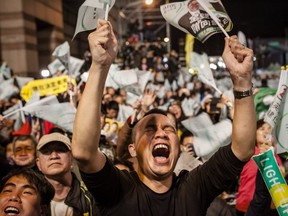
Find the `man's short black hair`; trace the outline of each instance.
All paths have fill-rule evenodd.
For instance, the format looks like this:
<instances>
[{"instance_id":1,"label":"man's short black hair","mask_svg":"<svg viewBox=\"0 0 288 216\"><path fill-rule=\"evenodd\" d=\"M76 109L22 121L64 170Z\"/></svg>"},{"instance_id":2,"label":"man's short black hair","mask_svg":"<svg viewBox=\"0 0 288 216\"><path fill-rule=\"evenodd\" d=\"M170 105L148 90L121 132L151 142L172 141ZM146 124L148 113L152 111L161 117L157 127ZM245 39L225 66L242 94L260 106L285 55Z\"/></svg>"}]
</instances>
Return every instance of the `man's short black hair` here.
<instances>
[{"instance_id":1,"label":"man's short black hair","mask_svg":"<svg viewBox=\"0 0 288 216\"><path fill-rule=\"evenodd\" d=\"M142 119L147 116L153 114L158 114L166 116L168 119L167 114L167 112L163 110L155 108L154 108L150 110L146 113L145 114L142 118ZM141 119L135 124L134 124L132 132L132 142L136 141L135 140L135 125L139 124L137 123L141 121Z\"/></svg>"},{"instance_id":2,"label":"man's short black hair","mask_svg":"<svg viewBox=\"0 0 288 216\"><path fill-rule=\"evenodd\" d=\"M147 116L151 114L161 114L167 116L167 115L166 111L160 109L154 108L150 110L146 113L145 114L143 117Z\"/></svg>"},{"instance_id":3,"label":"man's short black hair","mask_svg":"<svg viewBox=\"0 0 288 216\"><path fill-rule=\"evenodd\" d=\"M14 169L1 179L0 186L0 191L1 193L6 183L11 177L16 176L21 176L27 179L28 182L32 185L36 187L38 193L39 193L41 200L40 204L49 206L52 199L53 199L55 192L54 188L48 181L44 176L44 175L38 172L28 168L21 168L17 169Z\"/></svg>"}]
</instances>

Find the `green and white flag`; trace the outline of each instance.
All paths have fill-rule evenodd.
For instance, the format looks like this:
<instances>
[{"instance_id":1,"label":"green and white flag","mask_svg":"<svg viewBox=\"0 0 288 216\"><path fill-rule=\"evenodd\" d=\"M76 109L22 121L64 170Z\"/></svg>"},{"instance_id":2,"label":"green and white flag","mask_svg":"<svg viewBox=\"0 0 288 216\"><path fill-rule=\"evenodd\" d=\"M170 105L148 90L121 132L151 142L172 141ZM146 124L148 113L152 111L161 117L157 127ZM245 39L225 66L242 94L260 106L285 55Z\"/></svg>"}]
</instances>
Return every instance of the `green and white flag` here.
<instances>
[{"instance_id":1,"label":"green and white flag","mask_svg":"<svg viewBox=\"0 0 288 216\"><path fill-rule=\"evenodd\" d=\"M30 112L32 116L33 115L39 118L43 119L56 125L70 132L74 131L73 130L73 126L76 112L76 108L72 105L70 103L66 102L67 103L59 103L47 105L41 105L33 107L33 111L31 108Z\"/></svg>"},{"instance_id":2,"label":"green and white flag","mask_svg":"<svg viewBox=\"0 0 288 216\"><path fill-rule=\"evenodd\" d=\"M216 33L222 32L229 37L227 33L232 29L232 22L220 0L187 0L182 2L177 2L161 5L160 8L162 15L167 22L179 29L187 33L192 35L200 41L204 43L208 38Z\"/></svg>"},{"instance_id":3,"label":"green and white flag","mask_svg":"<svg viewBox=\"0 0 288 216\"><path fill-rule=\"evenodd\" d=\"M3 62L0 68L0 71L6 79L10 79L12 77L11 70L8 66L6 62Z\"/></svg>"},{"instance_id":4,"label":"green and white flag","mask_svg":"<svg viewBox=\"0 0 288 216\"><path fill-rule=\"evenodd\" d=\"M57 60L58 58L65 67L69 72L69 67L70 51L70 47L68 42L66 41L60 45L59 46L55 48L54 53L53 51L52 56L56 57Z\"/></svg>"},{"instance_id":5,"label":"green and white flag","mask_svg":"<svg viewBox=\"0 0 288 216\"><path fill-rule=\"evenodd\" d=\"M115 0L86 0L81 6L78 11L78 15L76 29L73 38L80 32L85 31L92 30L96 28L96 24L98 19L104 19L105 17L107 6L109 6L109 11L113 6L115 2Z\"/></svg>"},{"instance_id":6,"label":"green and white flag","mask_svg":"<svg viewBox=\"0 0 288 216\"><path fill-rule=\"evenodd\" d=\"M65 70L65 66L63 65L59 59L56 59L48 65L48 68L51 74L53 75L58 71L63 71Z\"/></svg>"},{"instance_id":7,"label":"green and white flag","mask_svg":"<svg viewBox=\"0 0 288 216\"><path fill-rule=\"evenodd\" d=\"M0 88L0 99L4 99L7 100L14 94L15 94L19 93L19 89L14 85L14 78L12 78L10 79L5 81L1 83Z\"/></svg>"},{"instance_id":8,"label":"green and white flag","mask_svg":"<svg viewBox=\"0 0 288 216\"><path fill-rule=\"evenodd\" d=\"M255 162L260 172L272 198L276 208L280 216L284 216L288 214L288 187L286 182L280 171L279 167L275 158L273 146L270 149L263 153L258 155L253 156L252 158Z\"/></svg>"}]
</instances>

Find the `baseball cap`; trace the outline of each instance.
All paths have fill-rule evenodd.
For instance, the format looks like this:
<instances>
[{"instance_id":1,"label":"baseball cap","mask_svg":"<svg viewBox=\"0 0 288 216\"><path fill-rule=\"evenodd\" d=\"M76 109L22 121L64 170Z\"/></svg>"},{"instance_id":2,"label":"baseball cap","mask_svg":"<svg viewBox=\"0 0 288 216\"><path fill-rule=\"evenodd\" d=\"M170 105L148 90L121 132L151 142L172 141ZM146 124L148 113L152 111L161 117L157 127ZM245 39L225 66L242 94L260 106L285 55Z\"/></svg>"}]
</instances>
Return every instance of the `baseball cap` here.
<instances>
[{"instance_id":1,"label":"baseball cap","mask_svg":"<svg viewBox=\"0 0 288 216\"><path fill-rule=\"evenodd\" d=\"M66 136L60 133L54 132L56 133L53 133L42 136L38 143L37 148L38 151L44 146L49 143L54 142L60 142L66 145L71 152L71 144L70 139Z\"/></svg>"}]
</instances>

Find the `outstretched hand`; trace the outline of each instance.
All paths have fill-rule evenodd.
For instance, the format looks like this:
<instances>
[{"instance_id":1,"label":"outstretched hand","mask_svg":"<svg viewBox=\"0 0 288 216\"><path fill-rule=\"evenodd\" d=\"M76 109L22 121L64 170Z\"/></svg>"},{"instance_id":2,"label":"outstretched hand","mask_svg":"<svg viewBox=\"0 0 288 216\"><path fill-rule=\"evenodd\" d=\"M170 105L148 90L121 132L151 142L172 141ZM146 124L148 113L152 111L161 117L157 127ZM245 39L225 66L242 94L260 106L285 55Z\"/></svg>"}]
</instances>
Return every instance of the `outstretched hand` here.
<instances>
[{"instance_id":1,"label":"outstretched hand","mask_svg":"<svg viewBox=\"0 0 288 216\"><path fill-rule=\"evenodd\" d=\"M222 56L227 68L229 71L234 85L234 89L240 91L250 89L252 84L251 84L253 65L253 52L251 49L247 48L240 43L237 37L238 36L231 36L230 39L226 38L225 39L225 47Z\"/></svg>"}]
</instances>

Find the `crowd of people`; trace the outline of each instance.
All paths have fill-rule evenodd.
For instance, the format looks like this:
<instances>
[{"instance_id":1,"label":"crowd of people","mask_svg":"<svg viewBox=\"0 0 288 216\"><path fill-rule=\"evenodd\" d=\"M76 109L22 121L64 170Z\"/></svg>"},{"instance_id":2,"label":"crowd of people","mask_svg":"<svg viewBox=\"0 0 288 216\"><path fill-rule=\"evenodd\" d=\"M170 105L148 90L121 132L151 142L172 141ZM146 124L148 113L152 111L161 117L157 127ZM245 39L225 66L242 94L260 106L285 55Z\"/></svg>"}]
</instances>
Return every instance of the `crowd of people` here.
<instances>
[{"instance_id":1,"label":"crowd of people","mask_svg":"<svg viewBox=\"0 0 288 216\"><path fill-rule=\"evenodd\" d=\"M227 69L218 83L224 94L220 94L212 87L200 81L196 75L183 72L176 52L167 53L161 43L139 45L125 49L119 45L109 21L98 20L97 29L88 36L90 50L89 57L83 67L89 71L88 80L80 85L73 85L70 81L67 91L57 96L59 102L70 102L77 109L72 133L58 126L33 116L26 116L31 127L28 131L22 128L15 130L15 120L0 116L1 156L0 215L50 215L54 216L75 215L205 215L239 216L244 215L277 215L276 207L270 206L271 198L251 158L255 154L266 151L270 146L275 147L275 141L267 138L272 135L271 127L256 115L253 94L257 94L263 86L255 80L253 66L253 51L241 44L236 36L226 38L222 57ZM150 72L153 76L149 79L141 96L131 100L130 92L124 89L104 85L111 66L120 62L120 69L134 69ZM196 144L200 135L184 122L201 117L212 126L219 126L223 122L231 128L231 133L215 147L204 154ZM1 100L1 113L21 100L19 93L6 100ZM278 163L285 177L285 159L276 155ZM257 195L262 192L265 199L258 205L249 205L259 202ZM253 92L253 83L259 90ZM219 129L229 131L229 128Z\"/></svg>"}]
</instances>

